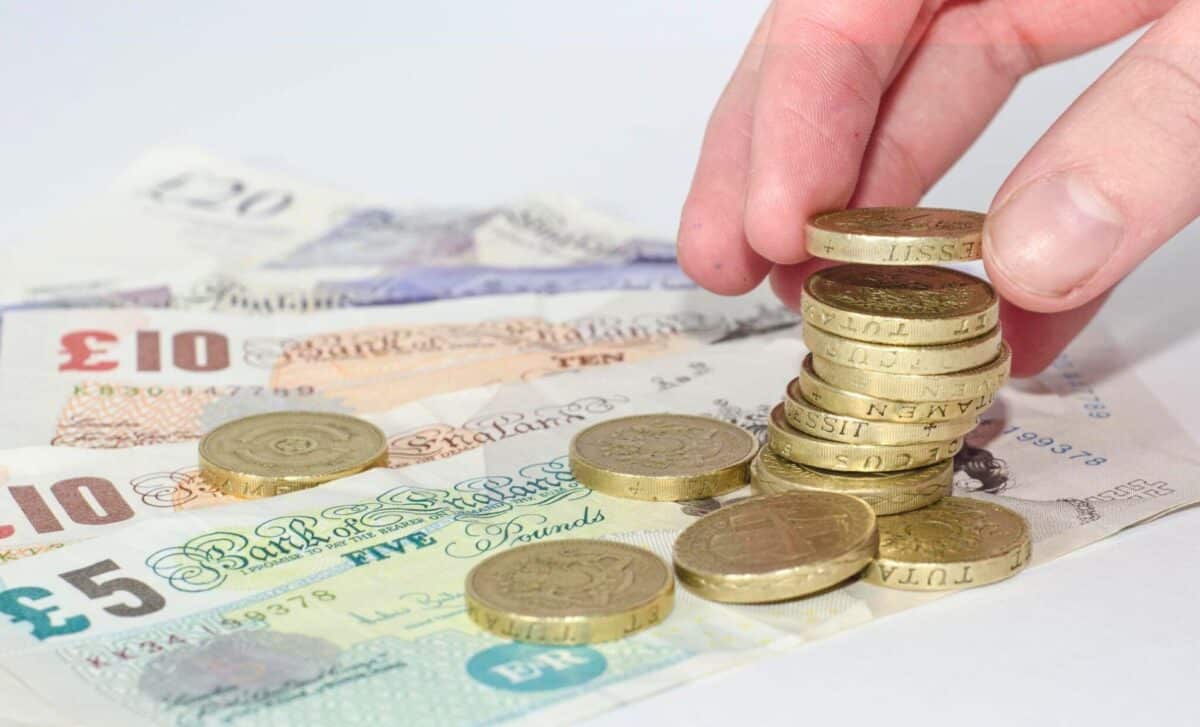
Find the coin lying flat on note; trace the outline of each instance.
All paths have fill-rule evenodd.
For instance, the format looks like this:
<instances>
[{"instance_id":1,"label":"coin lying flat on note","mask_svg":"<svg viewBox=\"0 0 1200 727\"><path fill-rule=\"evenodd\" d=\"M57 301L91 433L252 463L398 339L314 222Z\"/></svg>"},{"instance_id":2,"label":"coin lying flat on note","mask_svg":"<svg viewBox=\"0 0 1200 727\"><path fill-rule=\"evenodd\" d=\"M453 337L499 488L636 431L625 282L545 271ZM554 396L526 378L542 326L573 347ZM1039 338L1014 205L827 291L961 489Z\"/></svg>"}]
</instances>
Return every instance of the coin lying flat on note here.
<instances>
[{"instance_id":1,"label":"coin lying flat on note","mask_svg":"<svg viewBox=\"0 0 1200 727\"><path fill-rule=\"evenodd\" d=\"M202 477L226 494L248 498L270 497L310 487L386 464L388 455L386 436L373 424L354 417L334 413L287 411L250 416L222 424L207 434L200 442L199 453Z\"/></svg>"},{"instance_id":2,"label":"coin lying flat on note","mask_svg":"<svg viewBox=\"0 0 1200 727\"><path fill-rule=\"evenodd\" d=\"M569 456L572 473L585 486L610 495L645 500L689 500L713 497L746 485L749 463L758 449L758 442L753 434L727 422L702 416L667 414L652 414L616 418L593 425L581 431L572 439Z\"/></svg>"},{"instance_id":3,"label":"coin lying flat on note","mask_svg":"<svg viewBox=\"0 0 1200 727\"><path fill-rule=\"evenodd\" d=\"M879 519L880 540L879 553L863 576L868 582L903 590L949 590L985 585L1011 576L1027 564L1031 554L1031 537L1028 523L1017 513L1000 505L964 497L948 497L925 509Z\"/></svg>"},{"instance_id":4,"label":"coin lying flat on note","mask_svg":"<svg viewBox=\"0 0 1200 727\"><path fill-rule=\"evenodd\" d=\"M565 539L515 547L484 559L467 574L465 590L469 618L482 628L506 638L534 643L568 645L593 643L621 638L659 623L671 612L674 601L674 579L668 566L654 554L636 546L603 540Z\"/></svg>"},{"instance_id":5,"label":"coin lying flat on note","mask_svg":"<svg viewBox=\"0 0 1200 727\"><path fill-rule=\"evenodd\" d=\"M874 512L859 498L831 492L796 491L755 497L726 506L701 518L678 535L674 549L675 574L694 593L710 600L734 603L762 603L801 597L839 583L859 573L875 554L878 540Z\"/></svg>"}]
</instances>

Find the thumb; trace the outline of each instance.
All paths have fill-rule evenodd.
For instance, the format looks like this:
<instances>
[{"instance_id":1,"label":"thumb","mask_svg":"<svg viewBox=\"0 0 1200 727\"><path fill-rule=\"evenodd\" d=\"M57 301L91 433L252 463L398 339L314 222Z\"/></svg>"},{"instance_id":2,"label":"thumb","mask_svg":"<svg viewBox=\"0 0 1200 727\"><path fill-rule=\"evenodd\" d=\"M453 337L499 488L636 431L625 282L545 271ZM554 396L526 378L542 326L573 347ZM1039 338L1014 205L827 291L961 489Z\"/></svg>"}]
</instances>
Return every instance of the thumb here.
<instances>
[{"instance_id":1,"label":"thumb","mask_svg":"<svg viewBox=\"0 0 1200 727\"><path fill-rule=\"evenodd\" d=\"M1093 86L1068 109L1016 168L999 192L985 225L983 249L988 273L1002 296L1025 310L1050 313L1074 309L1100 296L1200 213L1200 189L1194 185L1195 171L1200 164L1200 48L1193 40L1200 31L1200 0L1188 0L1178 5L1136 43Z\"/></svg>"}]
</instances>

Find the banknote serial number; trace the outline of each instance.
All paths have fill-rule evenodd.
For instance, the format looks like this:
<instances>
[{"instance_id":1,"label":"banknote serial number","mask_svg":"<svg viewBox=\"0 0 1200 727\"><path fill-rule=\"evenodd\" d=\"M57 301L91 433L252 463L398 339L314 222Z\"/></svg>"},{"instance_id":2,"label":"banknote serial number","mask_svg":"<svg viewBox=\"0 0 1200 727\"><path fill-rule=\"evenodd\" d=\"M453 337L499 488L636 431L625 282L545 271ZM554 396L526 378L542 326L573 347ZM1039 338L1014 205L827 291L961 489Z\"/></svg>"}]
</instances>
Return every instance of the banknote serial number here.
<instances>
[{"instance_id":1,"label":"banknote serial number","mask_svg":"<svg viewBox=\"0 0 1200 727\"><path fill-rule=\"evenodd\" d=\"M234 614L221 620L221 626L232 629L240 628L249 623L260 623L269 621L273 617L281 617L312 608L316 608L319 604L326 603L336 600L336 595L329 590L320 589L304 594L295 594L272 602L261 604L253 609L249 609Z\"/></svg>"},{"instance_id":2,"label":"banknote serial number","mask_svg":"<svg viewBox=\"0 0 1200 727\"><path fill-rule=\"evenodd\" d=\"M1085 414L1091 418L1096 419L1109 418L1112 414L1103 400L1095 391L1083 373L1078 369L1070 358L1064 354L1055 360L1054 367L1069 387L1071 397L1082 403Z\"/></svg>"},{"instance_id":3,"label":"banknote serial number","mask_svg":"<svg viewBox=\"0 0 1200 727\"><path fill-rule=\"evenodd\" d=\"M1025 443L1045 450L1053 454L1062 456L1088 466L1099 466L1108 462L1107 458L1087 450L1080 449L1070 444L1048 436L1044 436L1016 425L1010 425L1001 431L1001 435L1012 435L1016 441Z\"/></svg>"},{"instance_id":4,"label":"banknote serial number","mask_svg":"<svg viewBox=\"0 0 1200 727\"><path fill-rule=\"evenodd\" d=\"M74 396L119 397L157 397L167 395L179 397L190 397L197 396L227 398L243 396L256 397L269 396L282 398L293 397L305 397L315 394L315 388L308 385L292 387L276 387L231 385L196 387L188 386L176 387L119 385L113 384L91 384L85 383L74 386Z\"/></svg>"}]
</instances>

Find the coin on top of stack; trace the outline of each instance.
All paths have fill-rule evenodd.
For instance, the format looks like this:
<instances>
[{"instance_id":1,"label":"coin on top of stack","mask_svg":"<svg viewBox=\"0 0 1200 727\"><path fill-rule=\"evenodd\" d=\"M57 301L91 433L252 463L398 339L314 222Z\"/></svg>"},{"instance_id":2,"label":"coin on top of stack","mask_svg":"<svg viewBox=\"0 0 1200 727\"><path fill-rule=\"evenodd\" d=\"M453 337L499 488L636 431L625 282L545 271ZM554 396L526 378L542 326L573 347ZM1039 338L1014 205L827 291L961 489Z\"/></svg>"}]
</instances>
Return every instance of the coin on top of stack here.
<instances>
[{"instance_id":1,"label":"coin on top of stack","mask_svg":"<svg viewBox=\"0 0 1200 727\"><path fill-rule=\"evenodd\" d=\"M325 412L286 411L255 415L227 422L210 431L199 443L199 457L202 477L225 494L246 498L270 497L312 487L374 467L386 465L388 457L387 438L379 428L368 422L347 415Z\"/></svg>"},{"instance_id":2,"label":"coin on top of stack","mask_svg":"<svg viewBox=\"0 0 1200 727\"><path fill-rule=\"evenodd\" d=\"M891 265L918 265L977 260L982 258L982 230L985 216L978 212L948 209L928 208L877 207L842 210L817 215L810 220L806 228L807 248L813 256L837 261Z\"/></svg>"},{"instance_id":3,"label":"coin on top of stack","mask_svg":"<svg viewBox=\"0 0 1200 727\"><path fill-rule=\"evenodd\" d=\"M742 487L747 483L749 463L759 448L758 440L753 434L730 423L708 417L673 414L651 414L614 418L593 425L577 433L570 443L569 460L572 473L581 484L606 494L634 499L668 501L694 500L718 496Z\"/></svg>"}]
</instances>

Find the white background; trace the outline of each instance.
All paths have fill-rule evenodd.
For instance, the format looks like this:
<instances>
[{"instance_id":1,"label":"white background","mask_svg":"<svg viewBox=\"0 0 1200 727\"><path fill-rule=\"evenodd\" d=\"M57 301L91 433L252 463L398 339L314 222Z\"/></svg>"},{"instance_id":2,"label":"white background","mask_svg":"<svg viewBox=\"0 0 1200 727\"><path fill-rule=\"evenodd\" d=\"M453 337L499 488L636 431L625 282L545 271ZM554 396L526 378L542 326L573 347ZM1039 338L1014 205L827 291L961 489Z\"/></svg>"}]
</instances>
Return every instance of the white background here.
<instances>
[{"instance_id":1,"label":"white background","mask_svg":"<svg viewBox=\"0 0 1200 727\"><path fill-rule=\"evenodd\" d=\"M96 192L143 149L158 142L192 143L253 161L263 161L394 202L493 203L540 191L567 191L666 236L672 236L708 112L761 11L762 0L447 1L190 3L0 2L0 242L9 242ZM1200 561L1200 512L1192 509L1130 531L997 586L962 594L612 712L594 724L745 724L864 723L934 725L1197 723L1193 708L1200 677L1195 577ZM1103 315L1111 331L1140 356L1137 368L1196 438L1200 438L1200 392L1193 363L1200 355L1200 301L1194 283L1200 253L1189 230L1121 286ZM926 199L930 203L984 210L1007 172L1058 113L1127 45L1127 41L1036 74L1023 84L981 140Z\"/></svg>"}]
</instances>

